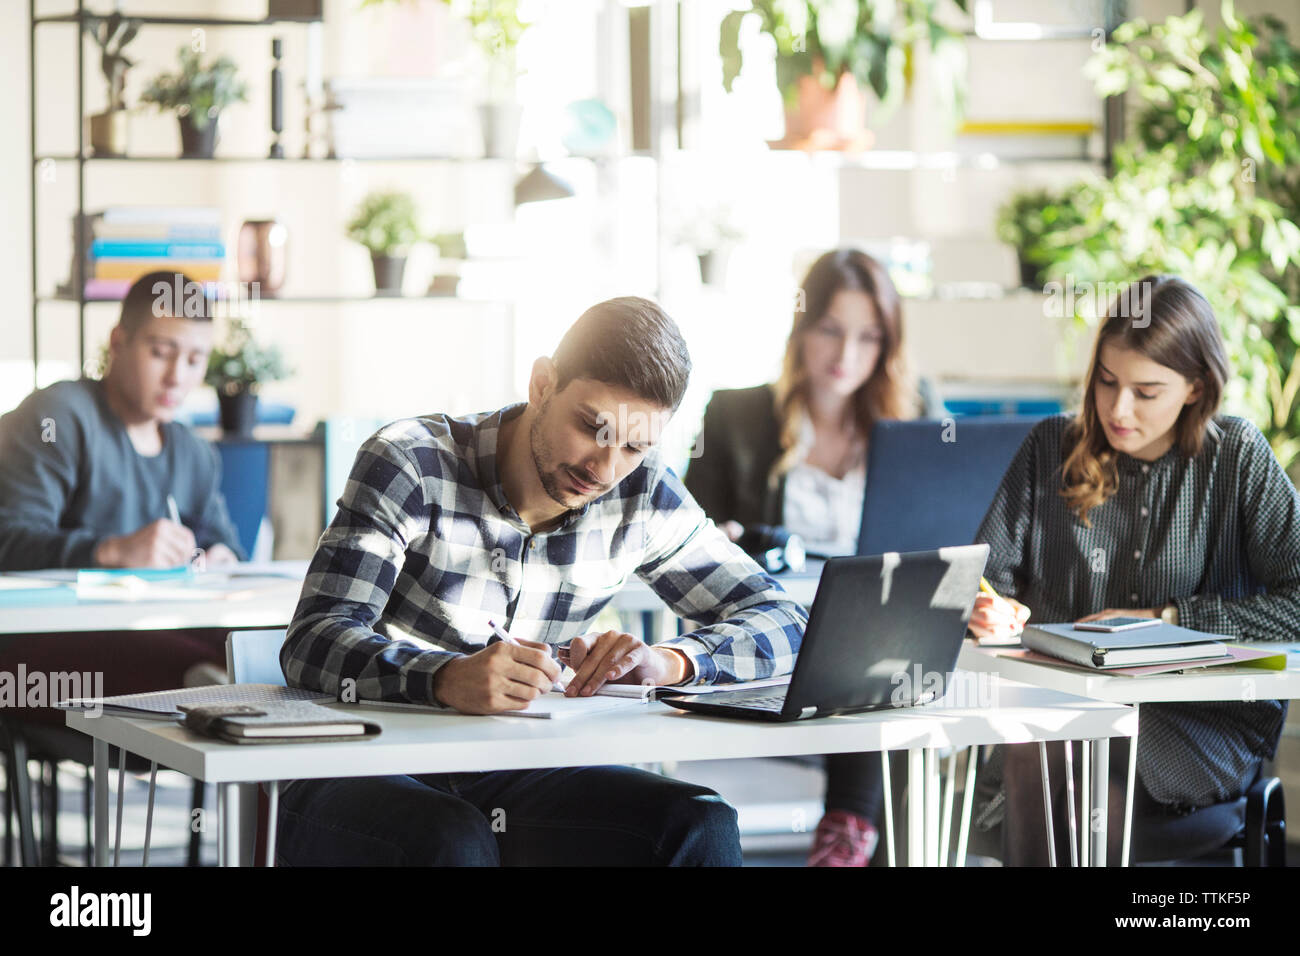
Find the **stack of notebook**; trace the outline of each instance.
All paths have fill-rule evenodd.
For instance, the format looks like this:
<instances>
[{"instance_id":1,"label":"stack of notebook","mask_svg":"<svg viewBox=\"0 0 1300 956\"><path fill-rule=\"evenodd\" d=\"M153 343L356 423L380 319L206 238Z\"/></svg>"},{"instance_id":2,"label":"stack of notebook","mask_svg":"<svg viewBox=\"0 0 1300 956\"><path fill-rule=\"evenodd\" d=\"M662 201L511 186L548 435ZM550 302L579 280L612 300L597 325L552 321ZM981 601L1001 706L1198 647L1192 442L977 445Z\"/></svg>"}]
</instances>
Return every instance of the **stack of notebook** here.
<instances>
[{"instance_id":1,"label":"stack of notebook","mask_svg":"<svg viewBox=\"0 0 1300 956\"><path fill-rule=\"evenodd\" d=\"M1226 643L1233 639L1226 636L1195 631L1162 622L1157 625L1131 630L1104 632L1077 629L1073 623L1026 626L1021 638L1022 644L1033 651L1087 667L1102 669L1225 659L1230 656Z\"/></svg>"}]
</instances>

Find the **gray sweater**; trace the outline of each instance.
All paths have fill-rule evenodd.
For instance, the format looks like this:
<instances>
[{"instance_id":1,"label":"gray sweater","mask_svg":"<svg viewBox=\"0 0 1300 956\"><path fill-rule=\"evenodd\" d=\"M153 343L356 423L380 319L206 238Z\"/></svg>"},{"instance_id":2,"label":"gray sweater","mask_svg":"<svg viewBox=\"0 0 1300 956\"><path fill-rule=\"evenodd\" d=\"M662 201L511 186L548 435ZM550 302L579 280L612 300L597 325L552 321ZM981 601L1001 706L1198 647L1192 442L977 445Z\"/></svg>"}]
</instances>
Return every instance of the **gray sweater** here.
<instances>
[{"instance_id":1,"label":"gray sweater","mask_svg":"<svg viewBox=\"0 0 1300 956\"><path fill-rule=\"evenodd\" d=\"M220 466L215 450L181 423L162 424L163 450L150 458L137 453L123 424L109 406L101 382L83 379L58 383L30 394L17 408L0 418L0 570L92 566L95 547L104 538L129 534L168 514L167 495L175 497L183 523L192 530L200 548L222 543L243 558L220 488Z\"/></svg>"}]
</instances>

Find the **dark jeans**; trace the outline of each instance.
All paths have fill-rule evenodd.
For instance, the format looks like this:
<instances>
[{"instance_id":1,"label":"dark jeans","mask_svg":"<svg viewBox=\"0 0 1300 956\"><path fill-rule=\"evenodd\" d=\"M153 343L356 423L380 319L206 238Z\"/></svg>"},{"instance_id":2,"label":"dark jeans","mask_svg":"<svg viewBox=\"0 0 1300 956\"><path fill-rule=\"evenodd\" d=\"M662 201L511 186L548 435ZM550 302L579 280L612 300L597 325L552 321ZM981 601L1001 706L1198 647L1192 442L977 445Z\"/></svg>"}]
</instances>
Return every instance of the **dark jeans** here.
<instances>
[{"instance_id":1,"label":"dark jeans","mask_svg":"<svg viewBox=\"0 0 1300 956\"><path fill-rule=\"evenodd\" d=\"M868 818L879 830L883 799L883 778L880 753L872 752L831 754L826 756L826 784L825 811L844 811Z\"/></svg>"},{"instance_id":2,"label":"dark jeans","mask_svg":"<svg viewBox=\"0 0 1300 956\"><path fill-rule=\"evenodd\" d=\"M282 795L278 820L277 861L283 865L314 866L348 865L473 866L529 865L740 866L741 858L736 811L708 789L632 768L607 766L591 767L297 781Z\"/></svg>"}]
</instances>

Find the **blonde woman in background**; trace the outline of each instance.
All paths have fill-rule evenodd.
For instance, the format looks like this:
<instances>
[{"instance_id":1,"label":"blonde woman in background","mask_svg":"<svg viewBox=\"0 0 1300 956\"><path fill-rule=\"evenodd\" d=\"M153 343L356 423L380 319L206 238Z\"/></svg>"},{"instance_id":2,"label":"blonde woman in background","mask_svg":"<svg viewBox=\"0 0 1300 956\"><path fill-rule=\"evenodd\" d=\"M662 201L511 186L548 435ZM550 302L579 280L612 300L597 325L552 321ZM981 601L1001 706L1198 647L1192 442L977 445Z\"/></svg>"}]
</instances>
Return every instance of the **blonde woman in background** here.
<instances>
[{"instance_id":1,"label":"blonde woman in background","mask_svg":"<svg viewBox=\"0 0 1300 956\"><path fill-rule=\"evenodd\" d=\"M686 486L711 518L735 540L754 525L781 526L802 537L808 551L829 555L856 554L865 482L868 437L876 420L912 417L919 402L904 373L900 299L884 267L872 257L853 249L838 249L818 257L802 282L802 308L795 313L778 382L714 393L704 415L699 458L694 459L685 478ZM817 828L809 866L864 866L877 844L882 792L879 757L874 754L839 754L827 756L826 811Z\"/></svg>"}]
</instances>

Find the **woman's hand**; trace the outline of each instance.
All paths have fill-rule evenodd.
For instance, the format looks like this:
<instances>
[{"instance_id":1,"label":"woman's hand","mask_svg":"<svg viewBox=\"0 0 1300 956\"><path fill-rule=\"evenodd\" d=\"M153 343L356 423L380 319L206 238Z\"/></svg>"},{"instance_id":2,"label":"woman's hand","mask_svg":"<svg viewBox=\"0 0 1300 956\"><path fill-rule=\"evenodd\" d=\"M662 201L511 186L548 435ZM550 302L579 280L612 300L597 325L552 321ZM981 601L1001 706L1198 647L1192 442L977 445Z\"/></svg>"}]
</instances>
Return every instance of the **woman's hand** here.
<instances>
[{"instance_id":1,"label":"woman's hand","mask_svg":"<svg viewBox=\"0 0 1300 956\"><path fill-rule=\"evenodd\" d=\"M730 520L723 523L719 526L722 530L732 542L738 541L742 535L744 530L743 526L734 520Z\"/></svg>"},{"instance_id":2,"label":"woman's hand","mask_svg":"<svg viewBox=\"0 0 1300 956\"><path fill-rule=\"evenodd\" d=\"M1002 644L1015 642L1032 612L1028 607L1013 599L981 593L977 596L971 618L968 624L970 630L982 644Z\"/></svg>"}]
</instances>

